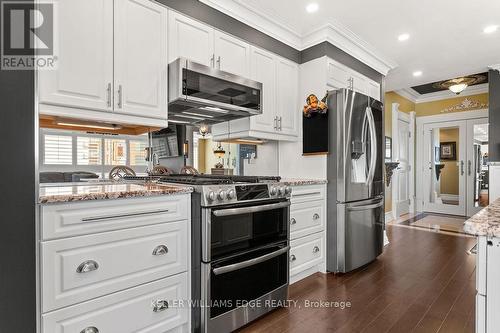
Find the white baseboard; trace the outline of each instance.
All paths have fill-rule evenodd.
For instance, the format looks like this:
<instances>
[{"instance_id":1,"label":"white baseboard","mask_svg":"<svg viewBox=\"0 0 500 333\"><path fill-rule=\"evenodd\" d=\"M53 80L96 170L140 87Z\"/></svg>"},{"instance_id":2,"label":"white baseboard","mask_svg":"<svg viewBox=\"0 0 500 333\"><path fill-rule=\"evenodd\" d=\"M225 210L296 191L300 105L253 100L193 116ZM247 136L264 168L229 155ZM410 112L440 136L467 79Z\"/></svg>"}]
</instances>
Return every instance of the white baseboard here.
<instances>
[{"instance_id":1,"label":"white baseboard","mask_svg":"<svg viewBox=\"0 0 500 333\"><path fill-rule=\"evenodd\" d=\"M391 210L390 212L386 212L385 215L385 223L392 222L390 221L394 220L393 214Z\"/></svg>"},{"instance_id":2,"label":"white baseboard","mask_svg":"<svg viewBox=\"0 0 500 333\"><path fill-rule=\"evenodd\" d=\"M459 195L451 194L441 193L440 196L441 200L452 201L459 201Z\"/></svg>"}]
</instances>

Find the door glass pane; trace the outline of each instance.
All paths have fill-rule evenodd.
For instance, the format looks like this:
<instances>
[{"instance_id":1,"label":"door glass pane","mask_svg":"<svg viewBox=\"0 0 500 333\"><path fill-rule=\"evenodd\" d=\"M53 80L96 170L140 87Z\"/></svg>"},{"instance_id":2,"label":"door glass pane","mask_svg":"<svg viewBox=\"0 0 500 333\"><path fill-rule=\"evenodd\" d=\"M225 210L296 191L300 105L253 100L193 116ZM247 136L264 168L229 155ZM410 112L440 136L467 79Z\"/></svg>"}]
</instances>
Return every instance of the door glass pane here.
<instances>
[{"instance_id":1,"label":"door glass pane","mask_svg":"<svg viewBox=\"0 0 500 333\"><path fill-rule=\"evenodd\" d=\"M484 207L488 205L489 201L488 193L489 187L489 178L487 162L488 162L488 123L483 124L475 124L473 131L474 135L473 150L473 160L469 162L468 168L470 168L468 172L473 178L473 193L474 207Z\"/></svg>"},{"instance_id":2,"label":"door glass pane","mask_svg":"<svg viewBox=\"0 0 500 333\"><path fill-rule=\"evenodd\" d=\"M461 158L459 155L459 138L460 132L459 127L448 127L444 128L436 128L431 130L431 160L430 164L431 172L431 185L430 202L433 203L448 205L459 205L459 181L461 170Z\"/></svg>"}]
</instances>

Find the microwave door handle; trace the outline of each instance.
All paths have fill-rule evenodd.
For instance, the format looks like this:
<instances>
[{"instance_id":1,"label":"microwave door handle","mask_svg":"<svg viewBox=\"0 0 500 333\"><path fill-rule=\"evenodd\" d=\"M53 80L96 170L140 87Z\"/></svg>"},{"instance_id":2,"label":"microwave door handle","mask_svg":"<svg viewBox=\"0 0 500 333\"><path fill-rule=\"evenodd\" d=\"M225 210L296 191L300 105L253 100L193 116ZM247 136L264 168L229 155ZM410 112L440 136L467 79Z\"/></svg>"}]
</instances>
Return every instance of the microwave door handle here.
<instances>
[{"instance_id":1,"label":"microwave door handle","mask_svg":"<svg viewBox=\"0 0 500 333\"><path fill-rule=\"evenodd\" d=\"M368 122L370 129L370 147L371 151L370 158L370 166L368 176L366 181L366 185L369 186L373 181L376 166L377 156L377 145L376 130L375 123L372 111L370 107L366 108Z\"/></svg>"},{"instance_id":2,"label":"microwave door handle","mask_svg":"<svg viewBox=\"0 0 500 333\"><path fill-rule=\"evenodd\" d=\"M213 214L217 217L221 217L237 215L253 213L276 209L289 207L291 202L288 201L279 203L255 206L238 208L234 208L217 210L213 211Z\"/></svg>"},{"instance_id":3,"label":"microwave door handle","mask_svg":"<svg viewBox=\"0 0 500 333\"><path fill-rule=\"evenodd\" d=\"M287 246L271 253L266 254L259 257L247 260L239 263L228 265L212 269L215 275L220 275L258 264L268 260L285 253L291 248Z\"/></svg>"}]
</instances>

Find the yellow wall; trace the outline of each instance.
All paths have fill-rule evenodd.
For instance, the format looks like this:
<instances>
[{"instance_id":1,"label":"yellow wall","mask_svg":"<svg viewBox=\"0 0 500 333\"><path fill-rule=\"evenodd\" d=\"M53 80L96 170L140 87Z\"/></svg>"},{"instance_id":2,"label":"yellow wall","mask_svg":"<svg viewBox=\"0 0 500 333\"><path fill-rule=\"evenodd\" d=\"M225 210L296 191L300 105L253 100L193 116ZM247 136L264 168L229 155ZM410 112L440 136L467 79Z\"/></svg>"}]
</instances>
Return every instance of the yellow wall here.
<instances>
[{"instance_id":1,"label":"yellow wall","mask_svg":"<svg viewBox=\"0 0 500 333\"><path fill-rule=\"evenodd\" d=\"M415 105L415 111L417 117L427 116L440 114L444 113L442 111L446 109L462 103L466 98L474 102L478 102L481 104L488 105L488 93L483 94L473 95L469 96L459 97L447 99L431 102L419 103ZM459 112L470 111L476 109L486 108L486 106L480 107L475 106L467 109L454 111L455 112Z\"/></svg>"},{"instance_id":2,"label":"yellow wall","mask_svg":"<svg viewBox=\"0 0 500 333\"><path fill-rule=\"evenodd\" d=\"M460 156L458 156L459 150L459 128L450 128L448 129L440 129L439 134L440 139L440 143L447 142L455 142L456 144L457 160L453 161L449 160L441 160L441 163L446 166L441 170L440 179L440 190L441 194L446 194L459 195L459 167L456 161L460 160Z\"/></svg>"},{"instance_id":3,"label":"yellow wall","mask_svg":"<svg viewBox=\"0 0 500 333\"><path fill-rule=\"evenodd\" d=\"M394 92L389 92L385 94L384 116L385 118L385 136L392 137L392 103L399 103L399 110L403 112L408 113L415 110L415 103L401 96ZM385 212L388 212L392 210L392 182L391 185L385 188Z\"/></svg>"}]
</instances>

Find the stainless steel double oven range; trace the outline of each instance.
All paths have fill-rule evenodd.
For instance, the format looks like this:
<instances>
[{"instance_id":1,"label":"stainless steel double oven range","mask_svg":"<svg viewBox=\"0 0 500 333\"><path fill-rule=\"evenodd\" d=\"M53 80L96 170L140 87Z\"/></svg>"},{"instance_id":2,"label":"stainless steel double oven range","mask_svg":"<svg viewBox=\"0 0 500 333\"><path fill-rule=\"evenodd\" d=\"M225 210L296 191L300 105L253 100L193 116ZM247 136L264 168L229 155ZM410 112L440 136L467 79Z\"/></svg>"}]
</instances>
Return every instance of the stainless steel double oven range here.
<instances>
[{"instance_id":1,"label":"stainless steel double oven range","mask_svg":"<svg viewBox=\"0 0 500 333\"><path fill-rule=\"evenodd\" d=\"M231 332L279 306L288 298L289 268L289 225L290 187L279 184L279 177L204 176L164 177L161 182L174 182L193 185L195 191L192 196L192 265L193 269L192 288L193 307L192 322L194 332Z\"/></svg>"}]
</instances>

